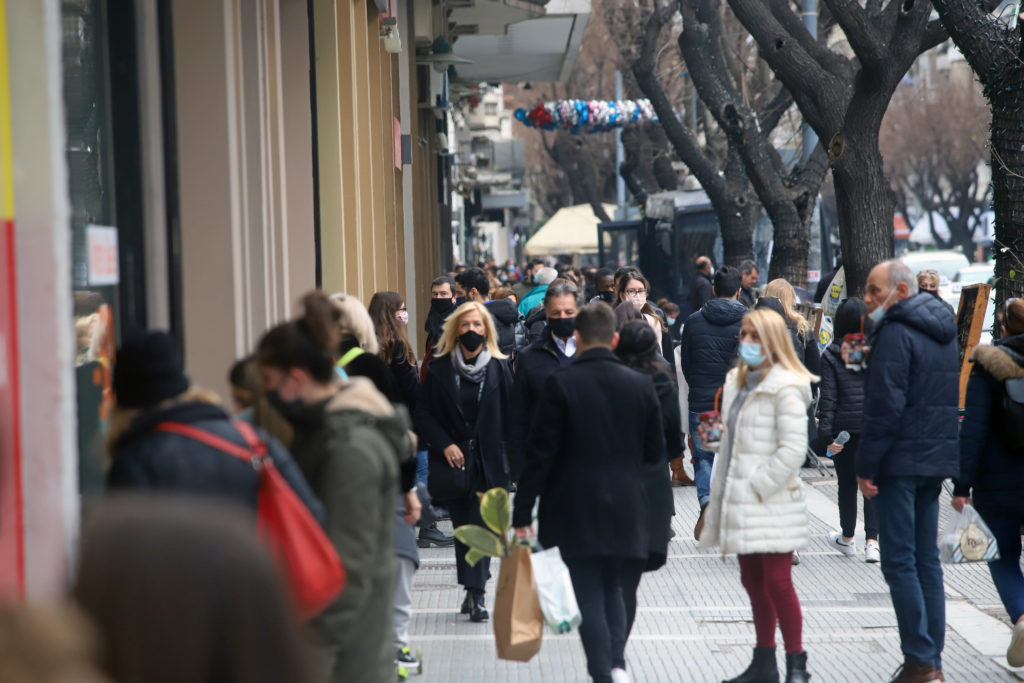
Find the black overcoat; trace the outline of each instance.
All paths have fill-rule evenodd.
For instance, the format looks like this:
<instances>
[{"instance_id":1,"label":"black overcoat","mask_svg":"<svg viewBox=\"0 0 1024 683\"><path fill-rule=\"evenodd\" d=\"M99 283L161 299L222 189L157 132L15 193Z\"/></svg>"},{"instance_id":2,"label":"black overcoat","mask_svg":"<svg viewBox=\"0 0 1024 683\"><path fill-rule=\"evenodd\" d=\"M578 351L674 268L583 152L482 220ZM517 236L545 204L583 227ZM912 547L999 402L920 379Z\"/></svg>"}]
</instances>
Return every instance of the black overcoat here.
<instances>
[{"instance_id":1,"label":"black overcoat","mask_svg":"<svg viewBox=\"0 0 1024 683\"><path fill-rule=\"evenodd\" d=\"M647 473L652 465L663 468L667 460L659 400L651 377L628 368L608 349L592 349L581 354L573 363L555 371L546 382L528 439L527 460L515 500L513 523L517 527L530 525L533 505L539 495L539 542L545 547L558 546L564 557L613 557L647 559L653 550L652 527L661 526L661 519L652 519L655 493L649 490ZM663 480L665 490L670 486L667 475Z\"/></svg>"},{"instance_id":2,"label":"black overcoat","mask_svg":"<svg viewBox=\"0 0 1024 683\"><path fill-rule=\"evenodd\" d=\"M471 440L474 435L471 426L467 426L459 398L455 371L450 354L432 359L416 402L415 423L417 433L425 440L431 455L441 455L447 446ZM492 359L489 364L479 405L476 432L486 487L509 487L509 465L507 456L509 396L512 379L506 360ZM431 463L445 463L443 458L431 457Z\"/></svg>"}]
</instances>

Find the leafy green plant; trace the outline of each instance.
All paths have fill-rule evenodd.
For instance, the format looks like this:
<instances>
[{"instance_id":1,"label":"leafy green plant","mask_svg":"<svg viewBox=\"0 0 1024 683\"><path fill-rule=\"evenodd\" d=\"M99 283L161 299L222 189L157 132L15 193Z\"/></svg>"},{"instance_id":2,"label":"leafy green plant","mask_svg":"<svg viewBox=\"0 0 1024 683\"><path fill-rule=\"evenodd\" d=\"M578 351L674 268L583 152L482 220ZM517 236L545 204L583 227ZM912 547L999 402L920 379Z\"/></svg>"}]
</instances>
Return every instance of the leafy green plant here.
<instances>
[{"instance_id":1,"label":"leafy green plant","mask_svg":"<svg viewBox=\"0 0 1024 683\"><path fill-rule=\"evenodd\" d=\"M454 530L455 537L469 548L466 557L467 564L473 566L484 557L506 557L513 542L511 527L511 518L508 491L503 488L494 488L482 493L478 493L481 517L487 527L473 524L462 525Z\"/></svg>"}]
</instances>

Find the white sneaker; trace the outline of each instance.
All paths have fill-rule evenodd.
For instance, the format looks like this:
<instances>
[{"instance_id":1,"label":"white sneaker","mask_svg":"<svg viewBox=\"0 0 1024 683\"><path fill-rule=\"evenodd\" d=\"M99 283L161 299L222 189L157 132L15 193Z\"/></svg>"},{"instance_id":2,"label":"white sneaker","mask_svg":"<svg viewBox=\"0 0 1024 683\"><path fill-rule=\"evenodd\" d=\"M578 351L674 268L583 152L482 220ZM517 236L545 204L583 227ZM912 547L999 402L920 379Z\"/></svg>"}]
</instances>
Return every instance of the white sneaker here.
<instances>
[{"instance_id":1,"label":"white sneaker","mask_svg":"<svg viewBox=\"0 0 1024 683\"><path fill-rule=\"evenodd\" d=\"M837 532L831 532L829 535L829 546L835 550L846 556L853 556L857 553L854 541L846 541L842 539L841 533Z\"/></svg>"},{"instance_id":2,"label":"white sneaker","mask_svg":"<svg viewBox=\"0 0 1024 683\"><path fill-rule=\"evenodd\" d=\"M611 678L613 683L632 683L631 679L628 673L624 669L618 668L614 668L611 672Z\"/></svg>"},{"instance_id":3,"label":"white sneaker","mask_svg":"<svg viewBox=\"0 0 1024 683\"><path fill-rule=\"evenodd\" d=\"M1018 621L1013 628L1010 644L1007 651L1007 661L1011 667L1020 667L1024 666L1024 621Z\"/></svg>"},{"instance_id":4,"label":"white sneaker","mask_svg":"<svg viewBox=\"0 0 1024 683\"><path fill-rule=\"evenodd\" d=\"M865 562L870 563L880 563L880 553L878 545L870 543L865 544Z\"/></svg>"}]
</instances>

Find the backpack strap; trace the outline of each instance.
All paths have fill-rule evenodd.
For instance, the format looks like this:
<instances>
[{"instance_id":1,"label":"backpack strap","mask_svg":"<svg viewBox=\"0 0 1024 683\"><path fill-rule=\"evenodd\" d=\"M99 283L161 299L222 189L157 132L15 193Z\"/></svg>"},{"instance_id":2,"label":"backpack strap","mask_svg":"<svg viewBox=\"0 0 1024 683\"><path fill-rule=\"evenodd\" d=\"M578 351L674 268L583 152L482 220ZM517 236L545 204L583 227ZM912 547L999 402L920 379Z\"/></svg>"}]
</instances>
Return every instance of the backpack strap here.
<instances>
[{"instance_id":1,"label":"backpack strap","mask_svg":"<svg viewBox=\"0 0 1024 683\"><path fill-rule=\"evenodd\" d=\"M153 431L177 434L201 443L250 463L256 469L261 468L266 449L250 425L242 421L232 423L246 441L247 446L242 446L213 433L189 424L177 422L163 422L156 425Z\"/></svg>"},{"instance_id":2,"label":"backpack strap","mask_svg":"<svg viewBox=\"0 0 1024 683\"><path fill-rule=\"evenodd\" d=\"M346 352L337 362L337 366L343 369L351 362L358 357L364 354L366 352L362 348L357 346Z\"/></svg>"}]
</instances>

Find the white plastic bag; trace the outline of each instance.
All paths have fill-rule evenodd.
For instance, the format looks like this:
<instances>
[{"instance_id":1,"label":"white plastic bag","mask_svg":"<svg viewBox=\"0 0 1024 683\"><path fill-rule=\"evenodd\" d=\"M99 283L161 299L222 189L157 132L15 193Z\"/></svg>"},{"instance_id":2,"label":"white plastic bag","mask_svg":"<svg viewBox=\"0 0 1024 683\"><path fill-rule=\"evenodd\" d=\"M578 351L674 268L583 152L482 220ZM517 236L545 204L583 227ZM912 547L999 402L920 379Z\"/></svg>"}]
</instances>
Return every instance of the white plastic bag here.
<instances>
[{"instance_id":1,"label":"white plastic bag","mask_svg":"<svg viewBox=\"0 0 1024 683\"><path fill-rule=\"evenodd\" d=\"M553 632L560 634L567 633L581 624L582 618L576 599L568 568L562 559L559 549L555 547L536 552L530 555L541 608L547 623Z\"/></svg>"},{"instance_id":2,"label":"white plastic bag","mask_svg":"<svg viewBox=\"0 0 1024 683\"><path fill-rule=\"evenodd\" d=\"M972 505L965 505L962 512L954 512L939 542L940 558L943 563L954 564L996 560L1000 558L995 537Z\"/></svg>"}]
</instances>

